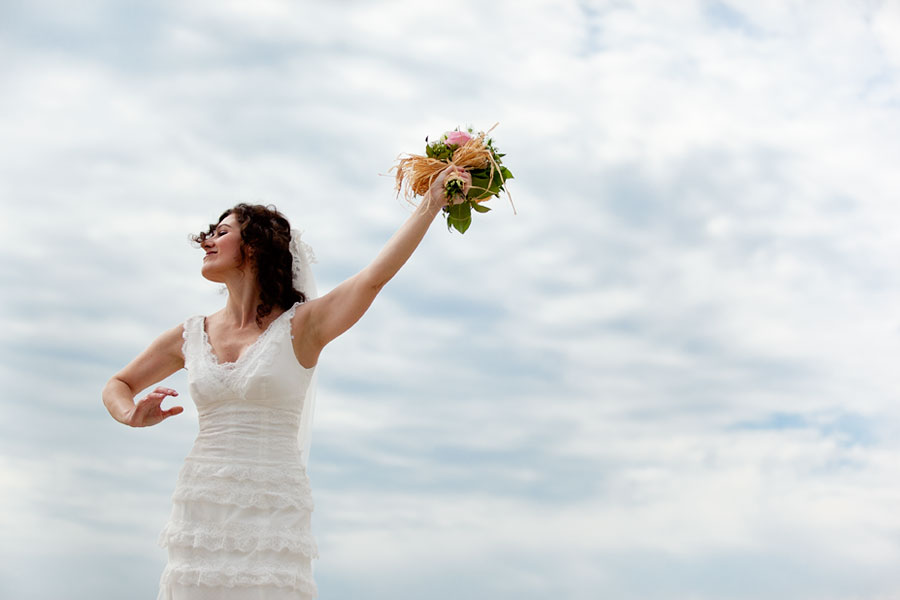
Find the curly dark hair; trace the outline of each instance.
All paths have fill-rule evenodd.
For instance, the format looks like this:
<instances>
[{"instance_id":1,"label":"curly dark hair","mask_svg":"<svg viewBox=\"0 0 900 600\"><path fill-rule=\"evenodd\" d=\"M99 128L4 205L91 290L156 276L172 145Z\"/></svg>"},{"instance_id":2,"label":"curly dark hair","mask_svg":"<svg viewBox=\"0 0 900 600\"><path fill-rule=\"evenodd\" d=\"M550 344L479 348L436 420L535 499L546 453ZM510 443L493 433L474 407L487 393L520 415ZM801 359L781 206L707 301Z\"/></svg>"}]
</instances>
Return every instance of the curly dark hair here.
<instances>
[{"instance_id":1,"label":"curly dark hair","mask_svg":"<svg viewBox=\"0 0 900 600\"><path fill-rule=\"evenodd\" d=\"M214 233L219 223L228 216L233 214L241 228L241 260L251 260L257 273L257 282L260 288L260 303L257 307L256 323L262 328L262 319L269 315L275 306L287 311L295 302L304 302L308 299L301 291L294 289L292 271L293 258L290 251L291 227L286 217L277 210L274 205L255 205L240 203L222 213L217 223L209 225L208 231L190 236L195 243L201 244Z\"/></svg>"}]
</instances>

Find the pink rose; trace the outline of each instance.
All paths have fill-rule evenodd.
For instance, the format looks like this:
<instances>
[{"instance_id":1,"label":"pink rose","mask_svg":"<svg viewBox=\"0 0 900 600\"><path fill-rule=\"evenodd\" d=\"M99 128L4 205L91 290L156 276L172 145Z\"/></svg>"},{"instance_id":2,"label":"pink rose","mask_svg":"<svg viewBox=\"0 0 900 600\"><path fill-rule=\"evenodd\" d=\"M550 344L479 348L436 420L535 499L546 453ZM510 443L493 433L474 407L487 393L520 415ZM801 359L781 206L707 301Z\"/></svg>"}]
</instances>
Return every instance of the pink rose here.
<instances>
[{"instance_id":1,"label":"pink rose","mask_svg":"<svg viewBox=\"0 0 900 600\"><path fill-rule=\"evenodd\" d=\"M451 131L446 134L446 139L445 143L448 145L453 145L462 146L472 139L472 136L466 132L460 131Z\"/></svg>"}]
</instances>

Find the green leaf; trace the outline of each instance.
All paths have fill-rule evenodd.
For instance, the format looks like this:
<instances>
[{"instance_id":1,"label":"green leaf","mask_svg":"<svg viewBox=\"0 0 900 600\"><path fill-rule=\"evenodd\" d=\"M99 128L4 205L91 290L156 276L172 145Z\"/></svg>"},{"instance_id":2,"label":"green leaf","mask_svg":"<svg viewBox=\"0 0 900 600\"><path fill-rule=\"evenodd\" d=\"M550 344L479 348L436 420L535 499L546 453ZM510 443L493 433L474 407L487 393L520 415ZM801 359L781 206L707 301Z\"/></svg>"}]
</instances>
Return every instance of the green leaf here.
<instances>
[{"instance_id":1,"label":"green leaf","mask_svg":"<svg viewBox=\"0 0 900 600\"><path fill-rule=\"evenodd\" d=\"M464 202L459 204L451 205L448 212L447 217L448 227L452 226L461 233L465 233L471 223L471 207L469 202Z\"/></svg>"},{"instance_id":2,"label":"green leaf","mask_svg":"<svg viewBox=\"0 0 900 600\"><path fill-rule=\"evenodd\" d=\"M467 199L475 201L485 199L497 194L501 184L499 176L495 175L492 182L489 177L489 172L486 168L471 172L472 180L470 189L467 195Z\"/></svg>"},{"instance_id":3,"label":"green leaf","mask_svg":"<svg viewBox=\"0 0 900 600\"><path fill-rule=\"evenodd\" d=\"M453 226L455 228L462 234L464 234L471 224L471 219L464 221L454 221Z\"/></svg>"},{"instance_id":4,"label":"green leaf","mask_svg":"<svg viewBox=\"0 0 900 600\"><path fill-rule=\"evenodd\" d=\"M482 213L486 213L490 211L491 210L490 208L479 203L472 203L472 208L477 212Z\"/></svg>"},{"instance_id":5,"label":"green leaf","mask_svg":"<svg viewBox=\"0 0 900 600\"><path fill-rule=\"evenodd\" d=\"M436 141L426 145L426 157L433 158L440 160L449 161L453 153L453 149L440 141Z\"/></svg>"},{"instance_id":6,"label":"green leaf","mask_svg":"<svg viewBox=\"0 0 900 600\"><path fill-rule=\"evenodd\" d=\"M449 218L456 220L463 220L471 218L471 205L467 202L463 202L458 204L454 204L449 207Z\"/></svg>"}]
</instances>

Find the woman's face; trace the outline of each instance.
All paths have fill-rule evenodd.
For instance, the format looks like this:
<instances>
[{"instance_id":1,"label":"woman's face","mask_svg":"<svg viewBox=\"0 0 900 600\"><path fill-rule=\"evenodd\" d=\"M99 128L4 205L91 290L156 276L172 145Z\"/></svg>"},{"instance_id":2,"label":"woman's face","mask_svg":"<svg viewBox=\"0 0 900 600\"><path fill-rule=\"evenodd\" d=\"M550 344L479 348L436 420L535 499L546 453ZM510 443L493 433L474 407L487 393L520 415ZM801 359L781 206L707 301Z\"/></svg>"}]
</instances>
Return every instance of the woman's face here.
<instances>
[{"instance_id":1,"label":"woman's face","mask_svg":"<svg viewBox=\"0 0 900 600\"><path fill-rule=\"evenodd\" d=\"M201 272L206 279L216 282L224 282L229 272L240 269L243 265L241 250L242 243L240 226L233 214L228 214L217 226L212 234L208 236L201 245L205 252Z\"/></svg>"}]
</instances>

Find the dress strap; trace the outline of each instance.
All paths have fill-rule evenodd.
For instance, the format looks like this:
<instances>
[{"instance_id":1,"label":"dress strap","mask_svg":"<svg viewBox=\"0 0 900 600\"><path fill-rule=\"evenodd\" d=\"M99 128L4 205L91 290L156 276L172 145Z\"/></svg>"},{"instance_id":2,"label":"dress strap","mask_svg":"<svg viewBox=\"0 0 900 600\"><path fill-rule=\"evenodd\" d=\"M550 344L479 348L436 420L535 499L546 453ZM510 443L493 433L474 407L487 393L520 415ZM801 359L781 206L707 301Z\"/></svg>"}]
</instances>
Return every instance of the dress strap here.
<instances>
[{"instance_id":1,"label":"dress strap","mask_svg":"<svg viewBox=\"0 0 900 600\"><path fill-rule=\"evenodd\" d=\"M203 323L205 317L202 315L195 315L186 319L183 324L183 336L182 352L184 359L186 369L190 370L193 366L200 355L202 348Z\"/></svg>"}]
</instances>

